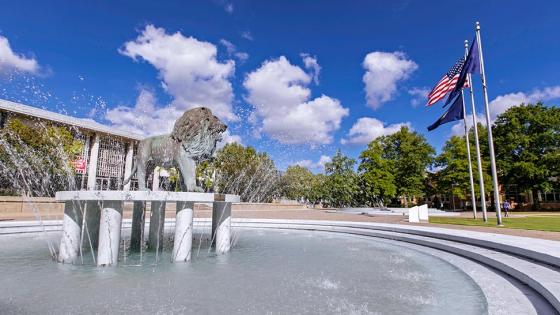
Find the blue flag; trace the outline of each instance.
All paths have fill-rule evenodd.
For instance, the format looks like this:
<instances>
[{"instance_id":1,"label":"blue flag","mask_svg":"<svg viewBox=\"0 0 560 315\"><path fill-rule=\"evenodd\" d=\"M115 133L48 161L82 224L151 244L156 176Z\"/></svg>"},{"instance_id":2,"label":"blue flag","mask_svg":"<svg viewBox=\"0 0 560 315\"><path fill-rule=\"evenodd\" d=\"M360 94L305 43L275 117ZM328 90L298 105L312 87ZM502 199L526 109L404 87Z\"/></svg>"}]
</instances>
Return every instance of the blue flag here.
<instances>
[{"instance_id":1,"label":"blue flag","mask_svg":"<svg viewBox=\"0 0 560 315\"><path fill-rule=\"evenodd\" d=\"M428 131L431 131L443 124L454 121L464 119L463 104L463 99L462 95L458 95L451 106L448 109L437 121L428 127Z\"/></svg>"},{"instance_id":2,"label":"blue flag","mask_svg":"<svg viewBox=\"0 0 560 315\"><path fill-rule=\"evenodd\" d=\"M480 74L480 62L478 46L477 42L476 37L472 42L466 59L454 89L451 92L446 102L445 103L444 107L453 101L460 93L466 82L468 74ZM469 83L472 84L472 82Z\"/></svg>"}]
</instances>

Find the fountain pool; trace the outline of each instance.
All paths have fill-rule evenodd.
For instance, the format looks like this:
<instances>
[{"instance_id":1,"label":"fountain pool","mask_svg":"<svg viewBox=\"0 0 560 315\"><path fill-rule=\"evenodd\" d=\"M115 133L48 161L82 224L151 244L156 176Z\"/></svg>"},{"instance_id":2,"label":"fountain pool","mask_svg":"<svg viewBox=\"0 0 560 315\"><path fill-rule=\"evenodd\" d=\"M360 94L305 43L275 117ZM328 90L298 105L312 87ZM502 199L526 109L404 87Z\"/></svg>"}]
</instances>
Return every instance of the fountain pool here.
<instances>
[{"instance_id":1,"label":"fountain pool","mask_svg":"<svg viewBox=\"0 0 560 315\"><path fill-rule=\"evenodd\" d=\"M488 312L485 294L470 277L453 265L437 257L411 248L394 241L325 232L237 228L235 250L225 255L215 255L199 226L196 230L192 262L184 264L171 263L169 243L156 265L155 253L123 255L118 267L97 269L89 260L91 255L85 254L85 265L58 264L50 259L45 239L59 240L59 233L23 235L0 236L2 284L0 288L0 308L3 314L122 313L172 314L177 313L212 314L415 314L480 314Z\"/></svg>"}]
</instances>

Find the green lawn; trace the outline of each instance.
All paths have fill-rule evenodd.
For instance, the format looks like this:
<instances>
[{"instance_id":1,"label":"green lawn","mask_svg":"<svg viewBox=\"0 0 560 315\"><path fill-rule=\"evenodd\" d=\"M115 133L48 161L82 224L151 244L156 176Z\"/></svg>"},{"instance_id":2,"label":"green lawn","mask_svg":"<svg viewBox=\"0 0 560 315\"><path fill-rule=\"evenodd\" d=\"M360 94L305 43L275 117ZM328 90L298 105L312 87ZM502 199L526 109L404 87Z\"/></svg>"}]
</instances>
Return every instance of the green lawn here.
<instances>
[{"instance_id":1,"label":"green lawn","mask_svg":"<svg viewBox=\"0 0 560 315\"><path fill-rule=\"evenodd\" d=\"M503 218L503 227L506 228L532 230L549 231L560 232L560 216L527 216L529 217L509 218ZM476 219L461 217L430 217L429 221L430 223L463 225L476 226L496 227L496 218L488 218L488 222L486 223L481 219Z\"/></svg>"}]
</instances>

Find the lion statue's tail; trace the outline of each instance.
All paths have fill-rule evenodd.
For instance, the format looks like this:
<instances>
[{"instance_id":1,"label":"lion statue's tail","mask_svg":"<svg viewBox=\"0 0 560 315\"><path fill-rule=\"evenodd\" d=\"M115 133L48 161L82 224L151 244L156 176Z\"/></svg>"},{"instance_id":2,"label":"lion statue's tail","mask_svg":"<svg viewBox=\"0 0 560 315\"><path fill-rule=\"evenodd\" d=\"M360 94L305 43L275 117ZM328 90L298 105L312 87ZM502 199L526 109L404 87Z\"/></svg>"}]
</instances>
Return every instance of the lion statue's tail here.
<instances>
[{"instance_id":1,"label":"lion statue's tail","mask_svg":"<svg viewBox=\"0 0 560 315\"><path fill-rule=\"evenodd\" d=\"M138 165L138 163L134 163L133 169L131 171L130 175L124 180L123 185L127 185L130 181L131 179L137 171Z\"/></svg>"}]
</instances>

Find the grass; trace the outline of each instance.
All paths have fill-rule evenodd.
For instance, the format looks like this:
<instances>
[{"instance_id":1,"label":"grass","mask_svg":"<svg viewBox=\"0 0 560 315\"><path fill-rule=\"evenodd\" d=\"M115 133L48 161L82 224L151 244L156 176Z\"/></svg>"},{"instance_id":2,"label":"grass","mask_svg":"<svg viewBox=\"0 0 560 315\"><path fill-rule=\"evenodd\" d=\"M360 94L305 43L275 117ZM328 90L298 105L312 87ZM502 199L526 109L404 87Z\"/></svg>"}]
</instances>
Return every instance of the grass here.
<instances>
[{"instance_id":1,"label":"grass","mask_svg":"<svg viewBox=\"0 0 560 315\"><path fill-rule=\"evenodd\" d=\"M540 215L538 216L533 216L510 218L503 218L503 228L546 231L560 232L560 216L544 216ZM496 222L496 218L488 218L488 222L486 223L481 219L476 219L461 217L430 217L429 222L439 224L446 224L461 225L474 226L497 227Z\"/></svg>"}]
</instances>

